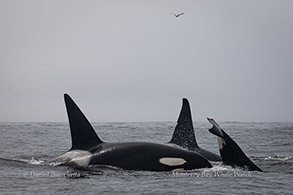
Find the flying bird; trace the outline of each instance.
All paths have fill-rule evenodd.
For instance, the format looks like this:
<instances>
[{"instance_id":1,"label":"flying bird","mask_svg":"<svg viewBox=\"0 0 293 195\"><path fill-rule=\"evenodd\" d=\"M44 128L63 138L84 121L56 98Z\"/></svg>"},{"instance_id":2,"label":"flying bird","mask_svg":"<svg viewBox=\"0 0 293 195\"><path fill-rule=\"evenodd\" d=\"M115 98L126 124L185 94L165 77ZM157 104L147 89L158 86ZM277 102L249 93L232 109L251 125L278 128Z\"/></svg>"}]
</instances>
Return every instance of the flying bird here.
<instances>
[{"instance_id":1,"label":"flying bird","mask_svg":"<svg viewBox=\"0 0 293 195\"><path fill-rule=\"evenodd\" d=\"M172 13L170 13L176 17L178 17L184 14L184 12L178 14Z\"/></svg>"}]
</instances>

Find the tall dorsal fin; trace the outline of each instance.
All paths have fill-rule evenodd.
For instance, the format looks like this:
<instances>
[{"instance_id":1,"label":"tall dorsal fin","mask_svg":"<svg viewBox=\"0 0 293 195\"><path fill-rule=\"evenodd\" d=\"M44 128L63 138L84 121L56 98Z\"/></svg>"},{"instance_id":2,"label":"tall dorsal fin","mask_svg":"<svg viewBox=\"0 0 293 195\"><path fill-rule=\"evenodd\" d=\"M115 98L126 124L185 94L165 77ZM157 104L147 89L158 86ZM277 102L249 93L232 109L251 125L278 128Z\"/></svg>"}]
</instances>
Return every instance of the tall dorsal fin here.
<instances>
[{"instance_id":1,"label":"tall dorsal fin","mask_svg":"<svg viewBox=\"0 0 293 195\"><path fill-rule=\"evenodd\" d=\"M92 126L79 108L68 94L64 94L64 98L67 111L71 134L72 142L72 146L71 150L76 149L88 149L92 147L97 145L102 142L95 132Z\"/></svg>"},{"instance_id":2,"label":"tall dorsal fin","mask_svg":"<svg viewBox=\"0 0 293 195\"><path fill-rule=\"evenodd\" d=\"M184 97L182 100L182 106L180 114L171 140L169 143L172 143L180 146L189 150L193 150L198 147L196 140L194 131L193 124L190 107L188 100Z\"/></svg>"}]
</instances>

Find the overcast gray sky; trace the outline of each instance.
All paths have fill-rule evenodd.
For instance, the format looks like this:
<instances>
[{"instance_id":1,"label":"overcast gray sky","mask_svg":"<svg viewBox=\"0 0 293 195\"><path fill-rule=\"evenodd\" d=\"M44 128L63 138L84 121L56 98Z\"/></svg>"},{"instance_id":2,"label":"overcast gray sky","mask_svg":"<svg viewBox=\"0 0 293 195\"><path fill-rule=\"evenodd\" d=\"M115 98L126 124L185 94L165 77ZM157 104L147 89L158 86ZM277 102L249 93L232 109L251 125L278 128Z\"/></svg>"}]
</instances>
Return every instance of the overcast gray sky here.
<instances>
[{"instance_id":1,"label":"overcast gray sky","mask_svg":"<svg viewBox=\"0 0 293 195\"><path fill-rule=\"evenodd\" d=\"M48 1L38 0L0 0L0 121L67 121L63 98L65 92L69 93L91 121L100 122L123 121L176 121L181 107L181 98L186 97L190 100L194 121L204 121L206 117L213 117L219 121L293 121L293 11L293 0L287 0L168 0L135 0L113 1L109 0L99 1L52 0ZM185 14L177 18L169 13L177 13L184 12Z\"/></svg>"}]
</instances>

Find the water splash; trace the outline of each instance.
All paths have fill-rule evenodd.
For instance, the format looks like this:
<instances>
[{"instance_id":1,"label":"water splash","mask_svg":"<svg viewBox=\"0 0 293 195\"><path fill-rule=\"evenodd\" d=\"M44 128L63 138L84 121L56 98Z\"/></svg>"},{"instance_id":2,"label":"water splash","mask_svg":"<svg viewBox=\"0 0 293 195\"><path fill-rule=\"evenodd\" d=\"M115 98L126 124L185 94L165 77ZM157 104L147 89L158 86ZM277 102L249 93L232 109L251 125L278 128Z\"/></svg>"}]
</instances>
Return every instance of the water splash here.
<instances>
[{"instance_id":1,"label":"water splash","mask_svg":"<svg viewBox=\"0 0 293 195\"><path fill-rule=\"evenodd\" d=\"M35 159L33 156L31 159L27 161L29 164L36 165L40 165L44 164L45 161L41 159Z\"/></svg>"},{"instance_id":2,"label":"water splash","mask_svg":"<svg viewBox=\"0 0 293 195\"><path fill-rule=\"evenodd\" d=\"M293 157L289 156L268 156L267 158L266 156L264 160L267 161L287 161L291 159Z\"/></svg>"}]
</instances>

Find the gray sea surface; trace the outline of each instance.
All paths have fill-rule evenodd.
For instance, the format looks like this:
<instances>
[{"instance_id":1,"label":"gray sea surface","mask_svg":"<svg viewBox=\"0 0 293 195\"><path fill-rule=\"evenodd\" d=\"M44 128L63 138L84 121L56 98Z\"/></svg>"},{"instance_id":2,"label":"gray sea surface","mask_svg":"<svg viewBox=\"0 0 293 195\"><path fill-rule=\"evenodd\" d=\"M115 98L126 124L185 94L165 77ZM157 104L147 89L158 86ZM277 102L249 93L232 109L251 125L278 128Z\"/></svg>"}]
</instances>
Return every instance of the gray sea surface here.
<instances>
[{"instance_id":1,"label":"gray sea surface","mask_svg":"<svg viewBox=\"0 0 293 195\"><path fill-rule=\"evenodd\" d=\"M214 168L194 170L185 172L163 172L129 171L111 167L92 166L87 169L80 170L65 166L53 166L45 165L46 161L67 151L71 146L71 140L68 123L0 123L0 194L104 194L183 194L292 194L293 190L293 123L231 122L218 122L222 127L240 146L243 150L264 172L248 171L223 165L219 163L212 163ZM170 141L176 122L151 122L123 123L92 123L99 137L106 142L146 141L160 143L165 143ZM197 143L203 148L218 154L217 138L207 131L212 126L207 122L194 122Z\"/></svg>"}]
</instances>

